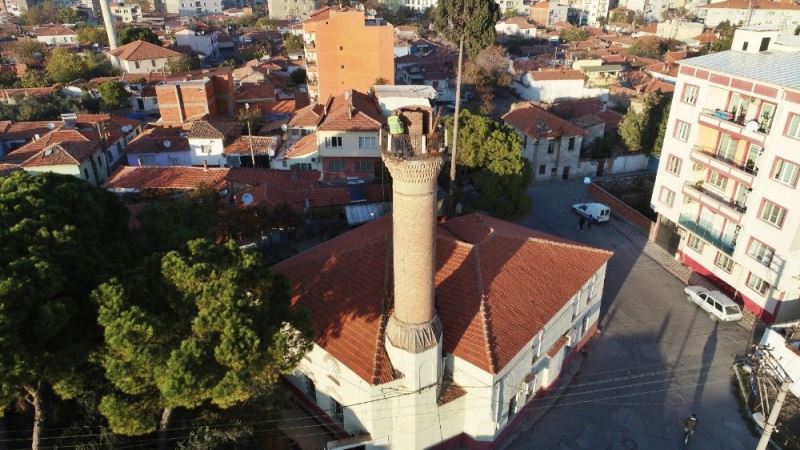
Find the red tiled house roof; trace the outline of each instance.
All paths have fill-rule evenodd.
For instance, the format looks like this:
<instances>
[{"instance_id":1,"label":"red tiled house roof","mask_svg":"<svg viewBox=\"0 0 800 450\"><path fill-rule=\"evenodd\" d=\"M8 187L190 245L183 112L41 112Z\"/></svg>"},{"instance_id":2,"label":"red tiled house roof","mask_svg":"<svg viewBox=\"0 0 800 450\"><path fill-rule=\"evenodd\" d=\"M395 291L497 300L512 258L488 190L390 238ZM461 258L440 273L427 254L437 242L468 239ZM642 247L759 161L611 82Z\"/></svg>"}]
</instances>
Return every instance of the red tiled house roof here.
<instances>
[{"instance_id":1,"label":"red tiled house roof","mask_svg":"<svg viewBox=\"0 0 800 450\"><path fill-rule=\"evenodd\" d=\"M569 122L536 106L529 104L511 110L511 111L502 116L502 119L511 126L519 130L529 137L536 138L548 138L564 136L582 136L586 134L584 130ZM543 123L546 127L539 127Z\"/></svg>"},{"instance_id":2,"label":"red tiled house roof","mask_svg":"<svg viewBox=\"0 0 800 450\"><path fill-rule=\"evenodd\" d=\"M138 40L109 51L109 54L123 60L135 61L138 60L146 60L176 57L182 55L175 51L144 41Z\"/></svg>"},{"instance_id":3,"label":"red tiled house roof","mask_svg":"<svg viewBox=\"0 0 800 450\"><path fill-rule=\"evenodd\" d=\"M324 116L318 130L345 131L374 131L380 129L381 125L385 120L381 111L371 97L357 91L352 90L328 100L326 107L327 112Z\"/></svg>"},{"instance_id":4,"label":"red tiled house roof","mask_svg":"<svg viewBox=\"0 0 800 450\"><path fill-rule=\"evenodd\" d=\"M611 256L610 252L583 246L506 222L478 214L453 219L436 227L436 307L444 327L444 350L490 373L498 373L513 359ZM391 219L386 216L275 265L274 270L287 276L293 287L293 305L308 308L316 331L315 342L367 382L377 385L391 380L391 367L385 355L383 329L391 310L392 271L391 266Z\"/></svg>"},{"instance_id":5,"label":"red tiled house roof","mask_svg":"<svg viewBox=\"0 0 800 450\"><path fill-rule=\"evenodd\" d=\"M21 167L34 167L64 165L79 165L101 147L100 139L87 142L63 142L49 145L36 153L28 159L21 163Z\"/></svg>"},{"instance_id":6,"label":"red tiled house roof","mask_svg":"<svg viewBox=\"0 0 800 450\"><path fill-rule=\"evenodd\" d=\"M230 169L224 168L204 168L171 166L167 167L148 166L138 167L124 166L115 171L104 186L111 190L133 190L137 191L151 189L188 190L196 189L201 186L207 186L213 189L221 189L226 185L225 178Z\"/></svg>"},{"instance_id":7,"label":"red tiled house roof","mask_svg":"<svg viewBox=\"0 0 800 450\"><path fill-rule=\"evenodd\" d=\"M273 157L280 142L280 138L276 136L241 136L236 141L225 147L223 153L226 154L245 154L249 155L251 150L251 141L252 143L252 151L256 154L267 154Z\"/></svg>"},{"instance_id":8,"label":"red tiled house roof","mask_svg":"<svg viewBox=\"0 0 800 450\"><path fill-rule=\"evenodd\" d=\"M146 130L133 139L124 150L128 153L145 153L174 152L189 151L190 149L188 138L180 134L187 133L183 127L157 126ZM169 144L165 144L168 140Z\"/></svg>"},{"instance_id":9,"label":"red tiled house roof","mask_svg":"<svg viewBox=\"0 0 800 450\"><path fill-rule=\"evenodd\" d=\"M73 142L83 142L100 141L98 133L69 129L71 130L55 130L46 134L39 139L22 146L7 154L3 160L4 163L20 164L29 159L45 148L51 145Z\"/></svg>"},{"instance_id":10,"label":"red tiled house roof","mask_svg":"<svg viewBox=\"0 0 800 450\"><path fill-rule=\"evenodd\" d=\"M534 81L563 80L583 80L584 76L582 72L575 70L567 69L569 70L542 70L529 73Z\"/></svg>"}]
</instances>

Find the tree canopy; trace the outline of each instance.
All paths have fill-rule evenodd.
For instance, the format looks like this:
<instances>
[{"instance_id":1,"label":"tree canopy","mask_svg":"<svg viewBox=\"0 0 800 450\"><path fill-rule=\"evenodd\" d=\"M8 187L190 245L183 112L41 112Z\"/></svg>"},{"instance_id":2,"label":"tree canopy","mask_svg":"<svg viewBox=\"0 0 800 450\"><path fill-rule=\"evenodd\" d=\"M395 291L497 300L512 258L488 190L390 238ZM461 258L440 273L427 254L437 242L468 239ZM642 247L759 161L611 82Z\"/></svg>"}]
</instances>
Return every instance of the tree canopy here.
<instances>
[{"instance_id":1,"label":"tree canopy","mask_svg":"<svg viewBox=\"0 0 800 450\"><path fill-rule=\"evenodd\" d=\"M47 52L47 45L32 39L18 39L9 46L11 55L15 58L18 63L29 63L34 62L38 59L44 58Z\"/></svg>"},{"instance_id":2,"label":"tree canopy","mask_svg":"<svg viewBox=\"0 0 800 450\"><path fill-rule=\"evenodd\" d=\"M169 59L166 66L166 70L172 74L185 73L197 69L201 68L201 63L197 58L193 58L187 55L181 55L174 58Z\"/></svg>"},{"instance_id":3,"label":"tree canopy","mask_svg":"<svg viewBox=\"0 0 800 450\"><path fill-rule=\"evenodd\" d=\"M100 46L108 46L108 36L106 31L103 27L83 26L77 29L78 40L80 44L85 45L97 44Z\"/></svg>"},{"instance_id":4,"label":"tree canopy","mask_svg":"<svg viewBox=\"0 0 800 450\"><path fill-rule=\"evenodd\" d=\"M620 123L618 131L625 145L629 151L642 151L659 153L661 142L663 142L663 133L658 130L667 124L662 125L669 113L669 105L673 95L652 95L645 98L640 108L630 108L625 115Z\"/></svg>"},{"instance_id":5,"label":"tree canopy","mask_svg":"<svg viewBox=\"0 0 800 450\"><path fill-rule=\"evenodd\" d=\"M128 435L138 435L166 428L172 407L196 408L207 401L224 409L251 397L264 385L275 382L278 376L294 368L309 348L311 335L304 315L290 309L290 288L283 276L271 274L258 252L241 249L232 241L220 246L199 238L189 242L185 250L169 252L161 258L147 258L141 268L121 281L115 280L101 286L93 295L99 306L99 321L105 331L105 346L100 361L116 391L103 397L99 408L115 432Z\"/></svg>"},{"instance_id":6,"label":"tree canopy","mask_svg":"<svg viewBox=\"0 0 800 450\"><path fill-rule=\"evenodd\" d=\"M102 55L96 54L90 51L85 51L78 54L73 53L64 48L55 48L49 54L46 61L46 69L50 77L54 82L63 83L68 83L78 79L84 79L88 80L97 77L114 75L117 71L112 66L109 60Z\"/></svg>"},{"instance_id":7,"label":"tree canopy","mask_svg":"<svg viewBox=\"0 0 800 450\"><path fill-rule=\"evenodd\" d=\"M44 390L50 385L60 397L67 398L74 395L94 344L100 337L96 309L88 297L92 290L120 270L126 257L125 243L127 234L128 212L115 196L103 189L94 187L75 177L50 173L33 175L21 170L0 178L0 264L3 268L0 278L0 414L14 400L29 402L35 409L33 446L37 449L44 424Z\"/></svg>"},{"instance_id":8,"label":"tree canopy","mask_svg":"<svg viewBox=\"0 0 800 450\"><path fill-rule=\"evenodd\" d=\"M148 42L160 46L161 42L157 35L149 28L139 27L124 27L118 31L118 38L121 46L137 40Z\"/></svg>"},{"instance_id":9,"label":"tree canopy","mask_svg":"<svg viewBox=\"0 0 800 450\"><path fill-rule=\"evenodd\" d=\"M54 23L75 23L81 19L81 15L76 9L65 7L59 7L53 1L46 0L44 2L30 6L19 18L19 23L23 25L44 25Z\"/></svg>"},{"instance_id":10,"label":"tree canopy","mask_svg":"<svg viewBox=\"0 0 800 450\"><path fill-rule=\"evenodd\" d=\"M559 33L559 39L564 42L569 43L581 41L585 40L589 38L589 33L583 28L563 28Z\"/></svg>"},{"instance_id":11,"label":"tree canopy","mask_svg":"<svg viewBox=\"0 0 800 450\"><path fill-rule=\"evenodd\" d=\"M628 53L633 56L639 56L648 58L659 59L668 51L677 49L678 41L670 39L665 39L655 36L645 36L637 38L629 48Z\"/></svg>"},{"instance_id":12,"label":"tree canopy","mask_svg":"<svg viewBox=\"0 0 800 450\"><path fill-rule=\"evenodd\" d=\"M130 93L127 91L122 83L118 81L111 80L105 82L98 87L98 90L101 97L101 105L104 110L109 111L122 108L129 106Z\"/></svg>"},{"instance_id":13,"label":"tree canopy","mask_svg":"<svg viewBox=\"0 0 800 450\"><path fill-rule=\"evenodd\" d=\"M518 218L526 214L530 209L530 200L526 194L526 190L531 181L531 171L529 162L524 159L522 141L518 134L507 125L484 116L472 114L465 110L460 117L460 136L463 146L457 156L457 164L463 168L468 180L475 186L477 193L473 206L476 209L484 210L504 219ZM453 118L448 121L448 132L452 134Z\"/></svg>"},{"instance_id":14,"label":"tree canopy","mask_svg":"<svg viewBox=\"0 0 800 450\"><path fill-rule=\"evenodd\" d=\"M494 43L496 36L495 25L501 17L498 4L491 0L442 0L437 5L432 14L432 23L436 31L445 38L457 44L463 38L468 54L476 55L484 48Z\"/></svg>"},{"instance_id":15,"label":"tree canopy","mask_svg":"<svg viewBox=\"0 0 800 450\"><path fill-rule=\"evenodd\" d=\"M54 93L50 95L35 97L18 95L13 103L0 103L0 119L5 120L12 119L20 121L57 120L64 111L73 111L78 109L82 106L77 99L71 97L67 97L59 93Z\"/></svg>"},{"instance_id":16,"label":"tree canopy","mask_svg":"<svg viewBox=\"0 0 800 450\"><path fill-rule=\"evenodd\" d=\"M299 51L303 51L304 47L304 42L302 37L300 36L289 33L283 34L283 43L284 49L287 53Z\"/></svg>"}]
</instances>

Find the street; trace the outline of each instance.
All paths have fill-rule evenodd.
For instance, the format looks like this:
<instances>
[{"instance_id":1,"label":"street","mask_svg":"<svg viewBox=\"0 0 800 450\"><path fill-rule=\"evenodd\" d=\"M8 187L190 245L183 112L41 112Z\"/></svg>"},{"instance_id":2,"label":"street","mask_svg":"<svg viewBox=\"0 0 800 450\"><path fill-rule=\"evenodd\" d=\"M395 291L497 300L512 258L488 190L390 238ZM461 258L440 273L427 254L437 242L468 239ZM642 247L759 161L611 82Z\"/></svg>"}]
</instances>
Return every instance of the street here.
<instances>
[{"instance_id":1,"label":"street","mask_svg":"<svg viewBox=\"0 0 800 450\"><path fill-rule=\"evenodd\" d=\"M682 283L642 252L635 243L622 234L610 223L595 225L581 232L577 228L578 217L570 209L571 203L586 200L586 187L579 182L561 182L530 187L528 192L533 201L533 213L519 222L531 228L616 252L608 267L600 323L603 331L588 347L588 354L577 375L552 408L528 430L520 433L505 447L513 449L667 449L683 447L683 419L694 412L699 418L699 430L688 446L694 449L753 449L757 442L742 416L735 396L731 369L732 355L746 350L748 332L738 324L714 322L695 305L685 300ZM519 428L527 429L524 418Z\"/></svg>"}]
</instances>

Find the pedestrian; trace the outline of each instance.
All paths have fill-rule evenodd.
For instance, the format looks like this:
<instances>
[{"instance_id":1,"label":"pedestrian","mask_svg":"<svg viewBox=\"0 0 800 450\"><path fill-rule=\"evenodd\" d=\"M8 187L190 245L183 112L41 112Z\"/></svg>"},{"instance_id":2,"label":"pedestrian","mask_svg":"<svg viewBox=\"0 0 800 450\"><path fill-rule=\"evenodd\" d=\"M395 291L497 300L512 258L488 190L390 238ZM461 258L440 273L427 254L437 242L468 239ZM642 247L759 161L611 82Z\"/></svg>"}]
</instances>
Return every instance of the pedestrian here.
<instances>
[{"instance_id":1,"label":"pedestrian","mask_svg":"<svg viewBox=\"0 0 800 450\"><path fill-rule=\"evenodd\" d=\"M591 226L593 219L591 218L590 217L587 221L587 229L590 229L591 227Z\"/></svg>"},{"instance_id":2,"label":"pedestrian","mask_svg":"<svg viewBox=\"0 0 800 450\"><path fill-rule=\"evenodd\" d=\"M578 230L583 231L584 226L586 222L586 219L582 216L581 216L578 223Z\"/></svg>"}]
</instances>

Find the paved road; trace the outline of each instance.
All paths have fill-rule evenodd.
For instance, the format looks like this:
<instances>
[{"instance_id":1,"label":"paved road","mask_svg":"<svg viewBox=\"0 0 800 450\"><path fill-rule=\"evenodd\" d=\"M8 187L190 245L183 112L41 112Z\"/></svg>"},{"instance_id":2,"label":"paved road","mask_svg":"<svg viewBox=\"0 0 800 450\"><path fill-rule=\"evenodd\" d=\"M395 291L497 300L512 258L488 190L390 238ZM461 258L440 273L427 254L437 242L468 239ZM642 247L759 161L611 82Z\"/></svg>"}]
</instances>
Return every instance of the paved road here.
<instances>
[{"instance_id":1,"label":"paved road","mask_svg":"<svg viewBox=\"0 0 800 450\"><path fill-rule=\"evenodd\" d=\"M733 354L743 352L746 347L748 332L736 324L719 324L682 297L683 284L641 252L640 248L608 224L597 225L580 233L577 229L578 218L569 209L569 204L585 199L585 185L563 182L532 187L528 193L533 198L534 212L521 222L529 227L613 251L606 280L601 321L603 333L589 345L587 357L580 371L557 403L528 431L518 436L508 447L514 449L667 449L682 447L682 418L696 411L701 423L700 431L689 447L695 449L753 449L757 442L741 417L732 387L730 366Z\"/></svg>"}]
</instances>

